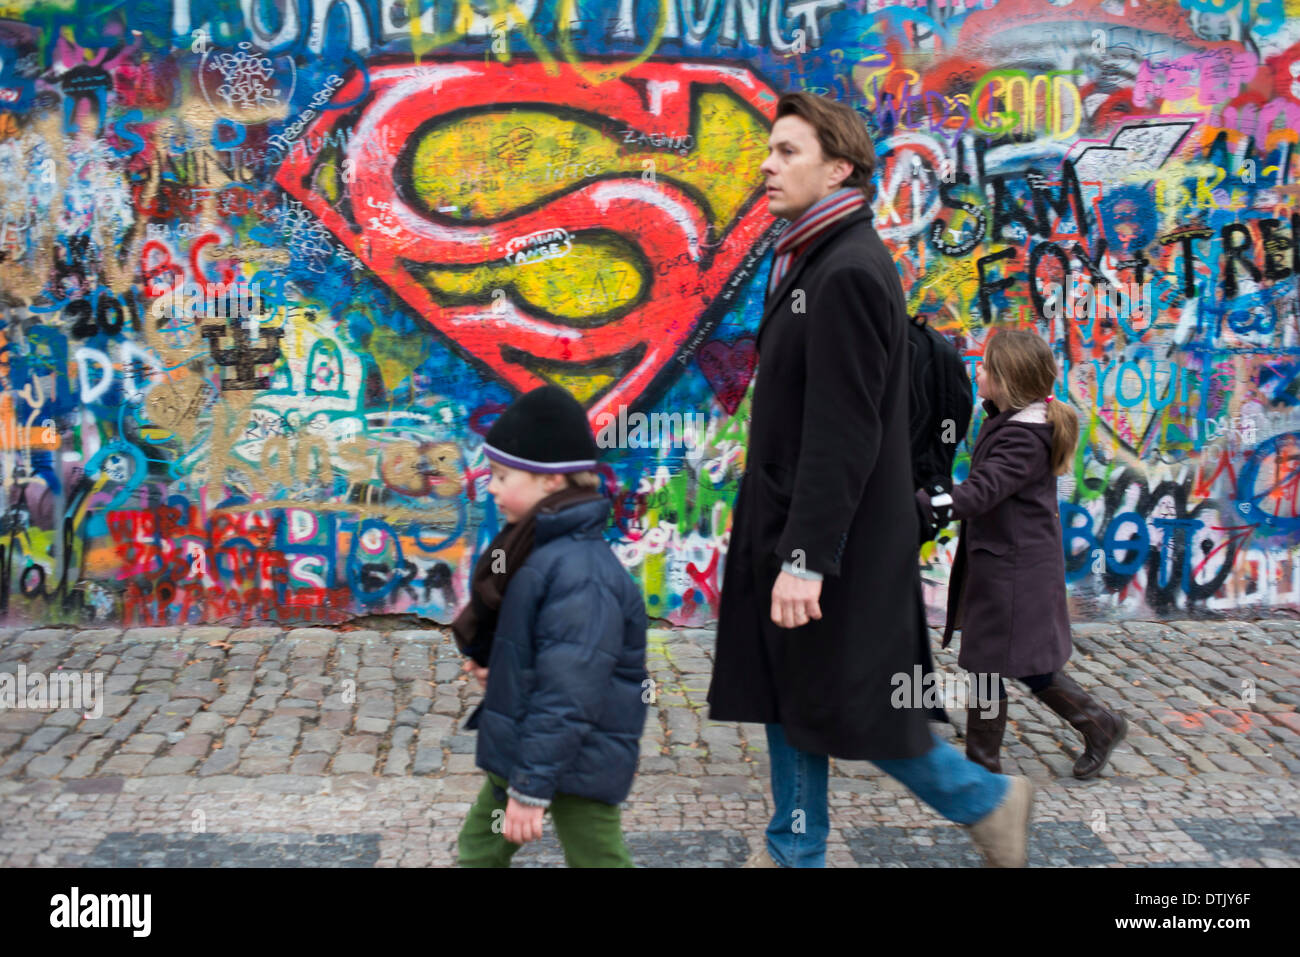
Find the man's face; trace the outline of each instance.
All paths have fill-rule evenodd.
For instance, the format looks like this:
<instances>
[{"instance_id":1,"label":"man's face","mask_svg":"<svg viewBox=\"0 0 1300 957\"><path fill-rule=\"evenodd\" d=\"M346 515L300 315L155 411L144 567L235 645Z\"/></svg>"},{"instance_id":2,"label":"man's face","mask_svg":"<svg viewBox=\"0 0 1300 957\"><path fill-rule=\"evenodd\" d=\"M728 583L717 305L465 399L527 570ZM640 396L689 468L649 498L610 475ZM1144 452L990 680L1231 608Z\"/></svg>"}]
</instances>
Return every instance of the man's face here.
<instances>
[{"instance_id":1,"label":"man's face","mask_svg":"<svg viewBox=\"0 0 1300 957\"><path fill-rule=\"evenodd\" d=\"M828 160L824 157L814 127L800 116L788 115L776 120L769 137L769 155L761 167L766 180L766 194L771 215L794 221L816 202L839 188L852 171L852 165L845 159Z\"/></svg>"}]
</instances>

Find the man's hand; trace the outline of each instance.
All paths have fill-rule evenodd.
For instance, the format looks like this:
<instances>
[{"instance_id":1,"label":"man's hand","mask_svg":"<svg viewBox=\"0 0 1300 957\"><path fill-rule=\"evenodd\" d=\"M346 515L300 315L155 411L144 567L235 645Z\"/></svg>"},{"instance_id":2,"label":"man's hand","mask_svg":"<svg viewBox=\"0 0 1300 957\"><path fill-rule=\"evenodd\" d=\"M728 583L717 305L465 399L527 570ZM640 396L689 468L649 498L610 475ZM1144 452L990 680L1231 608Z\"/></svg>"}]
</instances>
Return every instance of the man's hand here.
<instances>
[{"instance_id":1,"label":"man's hand","mask_svg":"<svg viewBox=\"0 0 1300 957\"><path fill-rule=\"evenodd\" d=\"M510 797L508 802L502 829L503 836L513 843L521 845L541 837L542 833L545 808L539 806L525 805Z\"/></svg>"},{"instance_id":2,"label":"man's hand","mask_svg":"<svg viewBox=\"0 0 1300 957\"><path fill-rule=\"evenodd\" d=\"M772 593L771 618L781 628L793 628L805 625L812 619L818 619L822 617L819 603L822 581L803 579L783 571L777 577Z\"/></svg>"}]
</instances>

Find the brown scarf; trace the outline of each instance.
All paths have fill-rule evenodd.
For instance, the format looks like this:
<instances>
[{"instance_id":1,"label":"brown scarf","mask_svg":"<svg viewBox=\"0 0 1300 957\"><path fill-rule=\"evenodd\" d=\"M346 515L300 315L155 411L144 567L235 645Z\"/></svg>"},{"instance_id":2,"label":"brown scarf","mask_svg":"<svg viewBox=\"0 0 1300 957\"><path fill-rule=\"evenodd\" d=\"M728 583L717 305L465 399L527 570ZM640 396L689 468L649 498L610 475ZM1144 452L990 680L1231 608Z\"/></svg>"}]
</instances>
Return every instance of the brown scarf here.
<instances>
[{"instance_id":1,"label":"brown scarf","mask_svg":"<svg viewBox=\"0 0 1300 957\"><path fill-rule=\"evenodd\" d=\"M575 504L604 498L597 489L567 486L541 500L517 522L504 526L480 556L472 576L470 600L451 625L459 650L482 666L488 665L500 607L509 581L525 561L533 549L537 514L541 512L553 513Z\"/></svg>"}]
</instances>

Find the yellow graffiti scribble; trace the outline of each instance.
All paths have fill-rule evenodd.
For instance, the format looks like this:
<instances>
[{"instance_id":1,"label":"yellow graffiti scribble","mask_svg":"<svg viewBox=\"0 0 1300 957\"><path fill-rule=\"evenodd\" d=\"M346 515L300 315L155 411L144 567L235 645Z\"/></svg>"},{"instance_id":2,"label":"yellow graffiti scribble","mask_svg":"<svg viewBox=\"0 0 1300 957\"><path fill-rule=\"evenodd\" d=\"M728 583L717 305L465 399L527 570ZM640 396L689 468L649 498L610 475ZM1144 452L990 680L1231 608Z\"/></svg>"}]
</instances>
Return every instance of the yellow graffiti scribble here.
<instances>
[{"instance_id":1,"label":"yellow graffiti scribble","mask_svg":"<svg viewBox=\"0 0 1300 957\"><path fill-rule=\"evenodd\" d=\"M753 196L764 155L763 120L727 92L702 94L692 131L651 131L670 145L628 148L619 131L600 128L596 117L589 124L541 110L490 110L433 127L415 144L412 165L413 194L430 210L455 207L465 220L494 219L529 205L539 205L597 175L636 179L647 175L673 183L698 199L708 219L720 234ZM547 250L502 250L499 262L467 268L432 267L419 276L441 302L484 301L498 290L509 290L535 307L576 326L593 327L603 324L644 296L651 267L635 244L607 230L593 229L571 237L560 230ZM321 179L327 196L342 192L332 172Z\"/></svg>"},{"instance_id":2,"label":"yellow graffiti scribble","mask_svg":"<svg viewBox=\"0 0 1300 957\"><path fill-rule=\"evenodd\" d=\"M765 135L761 119L728 93L713 92L700 95L698 117L690 134L690 150L654 148L621 149L617 131L605 131L591 125L538 110L495 110L448 121L429 130L417 143L412 164L413 193L431 210L455 206L467 221L495 218L562 193L593 176L643 176L649 169L656 179L665 179L699 196L713 225L730 222L759 183ZM683 143L687 131L665 131Z\"/></svg>"},{"instance_id":3,"label":"yellow graffiti scribble","mask_svg":"<svg viewBox=\"0 0 1300 957\"><path fill-rule=\"evenodd\" d=\"M947 265L928 274L924 280L915 286L909 300L908 307L909 313L914 313L923 301L928 293L933 293L943 300L955 293L960 300L965 301L975 296L979 288L979 278L974 259L952 260Z\"/></svg>"},{"instance_id":4,"label":"yellow graffiti scribble","mask_svg":"<svg viewBox=\"0 0 1300 957\"><path fill-rule=\"evenodd\" d=\"M590 237L574 240L568 253L557 257L519 264L488 265L465 270L431 269L422 276L434 292L465 300L480 300L488 297L491 290L512 288L519 297L574 326L593 327L611 319L617 311L637 301L644 288L643 258L630 242L614 234L598 233Z\"/></svg>"},{"instance_id":5,"label":"yellow graffiti scribble","mask_svg":"<svg viewBox=\"0 0 1300 957\"><path fill-rule=\"evenodd\" d=\"M398 332L385 325L379 325L371 334L366 346L379 369L387 389L394 390L410 376L412 370L425 361L431 345L424 336Z\"/></svg>"}]
</instances>

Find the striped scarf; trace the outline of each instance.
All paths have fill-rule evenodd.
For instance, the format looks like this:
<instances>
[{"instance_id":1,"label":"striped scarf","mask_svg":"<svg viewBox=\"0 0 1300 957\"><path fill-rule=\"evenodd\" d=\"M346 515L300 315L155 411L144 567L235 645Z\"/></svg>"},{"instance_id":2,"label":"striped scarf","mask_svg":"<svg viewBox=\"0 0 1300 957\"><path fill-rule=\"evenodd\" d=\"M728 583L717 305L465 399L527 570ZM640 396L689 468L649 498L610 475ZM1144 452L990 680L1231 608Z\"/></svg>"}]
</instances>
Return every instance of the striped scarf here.
<instances>
[{"instance_id":1,"label":"striped scarf","mask_svg":"<svg viewBox=\"0 0 1300 957\"><path fill-rule=\"evenodd\" d=\"M807 245L827 228L866 205L866 198L859 188L845 187L829 194L815 203L798 218L777 240L768 291L770 295L784 278L795 258L803 252Z\"/></svg>"}]
</instances>

